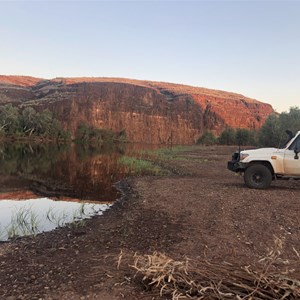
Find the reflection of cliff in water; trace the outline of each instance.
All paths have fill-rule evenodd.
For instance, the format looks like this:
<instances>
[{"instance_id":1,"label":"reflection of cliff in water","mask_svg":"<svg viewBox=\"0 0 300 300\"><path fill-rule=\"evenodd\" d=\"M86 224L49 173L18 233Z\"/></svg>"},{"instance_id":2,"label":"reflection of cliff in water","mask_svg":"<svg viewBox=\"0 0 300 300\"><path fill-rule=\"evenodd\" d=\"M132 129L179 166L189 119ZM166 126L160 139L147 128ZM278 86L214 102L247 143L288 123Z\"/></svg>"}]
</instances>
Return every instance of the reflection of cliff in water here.
<instances>
[{"instance_id":1,"label":"reflection of cliff in water","mask_svg":"<svg viewBox=\"0 0 300 300\"><path fill-rule=\"evenodd\" d=\"M30 190L39 195L54 198L68 197L86 200L90 200L107 201L114 200L119 196L119 192L112 185L124 176L124 168L117 163L118 159L125 151L122 146L116 145L77 145L73 144L67 145L49 144L45 145L35 144L4 144L0 146L0 162L1 166L0 173L0 192L5 192L23 189L24 190Z\"/></svg>"}]
</instances>

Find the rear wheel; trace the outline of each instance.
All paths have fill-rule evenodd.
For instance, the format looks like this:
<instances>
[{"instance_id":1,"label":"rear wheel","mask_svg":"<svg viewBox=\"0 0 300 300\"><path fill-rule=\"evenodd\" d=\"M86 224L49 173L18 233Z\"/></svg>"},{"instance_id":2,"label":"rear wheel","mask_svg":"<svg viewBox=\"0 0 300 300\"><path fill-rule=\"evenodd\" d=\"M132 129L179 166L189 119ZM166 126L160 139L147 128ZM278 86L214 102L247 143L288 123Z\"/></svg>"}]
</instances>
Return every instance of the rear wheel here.
<instances>
[{"instance_id":1,"label":"rear wheel","mask_svg":"<svg viewBox=\"0 0 300 300\"><path fill-rule=\"evenodd\" d=\"M258 189L264 189L269 187L272 181L272 174L268 167L264 165L260 164L255 164L251 166L250 166L245 170L244 179L245 183L249 188Z\"/></svg>"}]
</instances>

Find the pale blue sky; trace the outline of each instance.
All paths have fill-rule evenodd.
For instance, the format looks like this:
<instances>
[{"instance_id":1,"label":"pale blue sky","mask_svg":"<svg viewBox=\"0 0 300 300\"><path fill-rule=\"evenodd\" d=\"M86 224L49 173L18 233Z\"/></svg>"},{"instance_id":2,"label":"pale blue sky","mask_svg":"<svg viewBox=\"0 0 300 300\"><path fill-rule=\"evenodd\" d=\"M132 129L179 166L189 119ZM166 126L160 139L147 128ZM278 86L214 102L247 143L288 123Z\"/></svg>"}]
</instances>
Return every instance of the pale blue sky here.
<instances>
[{"instance_id":1,"label":"pale blue sky","mask_svg":"<svg viewBox=\"0 0 300 300\"><path fill-rule=\"evenodd\" d=\"M87 76L121 77L178 83L236 92L271 104L279 112L288 110L290 106L300 106L300 1L115 1L0 1L0 74L13 75L27 75L45 78Z\"/></svg>"}]
</instances>

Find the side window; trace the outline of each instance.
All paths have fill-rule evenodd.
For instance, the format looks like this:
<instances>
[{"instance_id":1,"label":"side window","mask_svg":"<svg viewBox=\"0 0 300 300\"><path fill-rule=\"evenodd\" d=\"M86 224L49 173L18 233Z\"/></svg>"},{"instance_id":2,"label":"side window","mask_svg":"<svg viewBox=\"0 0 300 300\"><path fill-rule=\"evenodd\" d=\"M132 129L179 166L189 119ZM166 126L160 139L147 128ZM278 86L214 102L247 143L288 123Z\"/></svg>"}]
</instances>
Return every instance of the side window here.
<instances>
[{"instance_id":1,"label":"side window","mask_svg":"<svg viewBox=\"0 0 300 300\"><path fill-rule=\"evenodd\" d=\"M294 151L296 149L300 150L300 134L297 138L292 144L289 148L289 150L293 150Z\"/></svg>"}]
</instances>

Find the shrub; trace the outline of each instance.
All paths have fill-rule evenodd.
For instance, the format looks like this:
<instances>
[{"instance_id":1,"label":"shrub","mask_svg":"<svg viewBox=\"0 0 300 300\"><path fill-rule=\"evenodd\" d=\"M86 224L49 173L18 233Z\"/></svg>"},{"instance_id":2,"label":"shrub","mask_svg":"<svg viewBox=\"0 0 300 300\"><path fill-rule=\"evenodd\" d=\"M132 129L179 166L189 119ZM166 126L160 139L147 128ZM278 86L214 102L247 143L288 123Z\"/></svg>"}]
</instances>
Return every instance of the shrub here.
<instances>
[{"instance_id":1,"label":"shrub","mask_svg":"<svg viewBox=\"0 0 300 300\"><path fill-rule=\"evenodd\" d=\"M218 142L223 145L232 145L236 144L235 134L235 130L233 128L229 127L227 127L221 134L218 139Z\"/></svg>"},{"instance_id":2,"label":"shrub","mask_svg":"<svg viewBox=\"0 0 300 300\"><path fill-rule=\"evenodd\" d=\"M217 139L214 134L210 131L207 131L198 139L197 144L208 145L213 145L217 143Z\"/></svg>"}]
</instances>

